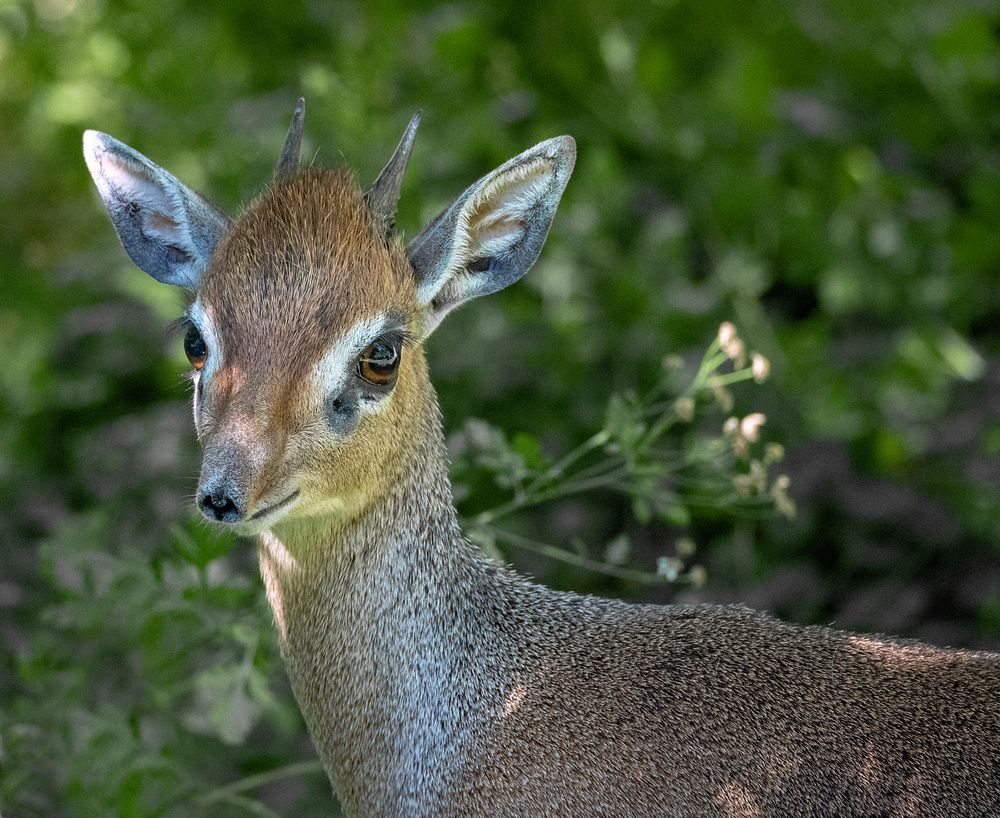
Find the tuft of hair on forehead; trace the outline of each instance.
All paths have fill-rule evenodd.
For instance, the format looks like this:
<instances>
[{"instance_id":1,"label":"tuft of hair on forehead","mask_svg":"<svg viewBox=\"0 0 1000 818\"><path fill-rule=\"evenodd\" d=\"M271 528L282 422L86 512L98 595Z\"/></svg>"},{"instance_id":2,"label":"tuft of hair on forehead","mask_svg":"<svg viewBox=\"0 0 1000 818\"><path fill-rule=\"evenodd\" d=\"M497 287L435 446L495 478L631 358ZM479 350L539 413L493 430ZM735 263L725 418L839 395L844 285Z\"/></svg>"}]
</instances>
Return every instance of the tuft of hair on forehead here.
<instances>
[{"instance_id":1,"label":"tuft of hair on forehead","mask_svg":"<svg viewBox=\"0 0 1000 818\"><path fill-rule=\"evenodd\" d=\"M347 169L304 169L266 189L237 219L219 245L202 282L198 296L224 338L227 351L250 361L264 362L277 340L284 356L306 364L322 355L331 342L359 321L390 309L412 320L416 307L413 277L400 240L394 237L387 243L377 230L360 189Z\"/></svg>"}]
</instances>

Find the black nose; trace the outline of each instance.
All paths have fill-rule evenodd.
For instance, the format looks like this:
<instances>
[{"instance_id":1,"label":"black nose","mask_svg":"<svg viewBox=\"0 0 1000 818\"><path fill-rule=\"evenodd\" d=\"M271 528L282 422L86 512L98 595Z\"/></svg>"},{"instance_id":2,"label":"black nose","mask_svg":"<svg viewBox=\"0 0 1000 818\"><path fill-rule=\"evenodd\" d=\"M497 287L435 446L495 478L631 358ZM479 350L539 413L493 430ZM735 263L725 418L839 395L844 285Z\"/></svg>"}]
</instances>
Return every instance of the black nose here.
<instances>
[{"instance_id":1,"label":"black nose","mask_svg":"<svg viewBox=\"0 0 1000 818\"><path fill-rule=\"evenodd\" d=\"M244 508L223 488L219 488L211 492L204 492L198 502L203 514L211 520L226 522L236 522L242 519L244 515Z\"/></svg>"}]
</instances>

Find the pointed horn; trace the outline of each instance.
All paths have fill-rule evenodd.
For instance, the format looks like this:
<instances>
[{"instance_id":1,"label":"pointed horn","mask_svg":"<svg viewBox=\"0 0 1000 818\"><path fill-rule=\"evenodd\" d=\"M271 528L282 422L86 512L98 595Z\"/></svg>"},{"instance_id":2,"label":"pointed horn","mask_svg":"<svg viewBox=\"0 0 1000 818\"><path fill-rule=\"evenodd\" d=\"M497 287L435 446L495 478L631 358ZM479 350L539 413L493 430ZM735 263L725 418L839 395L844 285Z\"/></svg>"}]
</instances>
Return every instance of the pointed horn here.
<instances>
[{"instance_id":1,"label":"pointed horn","mask_svg":"<svg viewBox=\"0 0 1000 818\"><path fill-rule=\"evenodd\" d=\"M422 110L418 110L411 119L392 156L365 195L373 220L382 233L387 236L394 226L403 177L410 157L416 132L422 118Z\"/></svg>"},{"instance_id":2,"label":"pointed horn","mask_svg":"<svg viewBox=\"0 0 1000 818\"><path fill-rule=\"evenodd\" d=\"M300 97L296 104L283 148L275 169L275 178L280 179L291 175L298 167L304 120L304 114L305 102L304 97Z\"/></svg>"}]
</instances>

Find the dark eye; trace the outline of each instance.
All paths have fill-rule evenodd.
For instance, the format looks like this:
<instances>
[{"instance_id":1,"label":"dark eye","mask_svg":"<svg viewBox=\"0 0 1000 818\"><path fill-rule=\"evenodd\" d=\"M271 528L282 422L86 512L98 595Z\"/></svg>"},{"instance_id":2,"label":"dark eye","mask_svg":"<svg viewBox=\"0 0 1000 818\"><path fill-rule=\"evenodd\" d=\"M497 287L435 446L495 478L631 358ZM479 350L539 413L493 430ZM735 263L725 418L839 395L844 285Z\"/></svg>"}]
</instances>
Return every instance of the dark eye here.
<instances>
[{"instance_id":1,"label":"dark eye","mask_svg":"<svg viewBox=\"0 0 1000 818\"><path fill-rule=\"evenodd\" d=\"M184 339L184 350L191 364L195 370L200 370L204 367L207 357L207 347L203 338L195 326L190 326L188 329Z\"/></svg>"},{"instance_id":2,"label":"dark eye","mask_svg":"<svg viewBox=\"0 0 1000 818\"><path fill-rule=\"evenodd\" d=\"M357 374L362 378L370 383L380 386L390 386L395 380L400 359L398 344L386 337L375 341L364 350L358 360L357 367Z\"/></svg>"}]
</instances>

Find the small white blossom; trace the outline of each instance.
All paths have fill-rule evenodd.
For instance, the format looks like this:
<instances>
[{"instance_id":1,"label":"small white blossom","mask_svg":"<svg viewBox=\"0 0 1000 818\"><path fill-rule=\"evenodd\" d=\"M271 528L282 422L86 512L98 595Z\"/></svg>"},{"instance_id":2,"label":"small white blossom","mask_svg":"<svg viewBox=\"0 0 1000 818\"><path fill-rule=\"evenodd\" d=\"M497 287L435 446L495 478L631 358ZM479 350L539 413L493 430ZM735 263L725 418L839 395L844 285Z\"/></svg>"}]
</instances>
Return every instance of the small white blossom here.
<instances>
[{"instance_id":1,"label":"small white blossom","mask_svg":"<svg viewBox=\"0 0 1000 818\"><path fill-rule=\"evenodd\" d=\"M677 540L675 548L677 553L680 557L685 557L693 555L696 550L696 545L690 537L682 537Z\"/></svg>"},{"instance_id":2,"label":"small white blossom","mask_svg":"<svg viewBox=\"0 0 1000 818\"><path fill-rule=\"evenodd\" d=\"M760 429L766 421L766 416L762 413L757 412L746 416L739 422L739 430L741 436L751 443L757 442Z\"/></svg>"},{"instance_id":3,"label":"small white blossom","mask_svg":"<svg viewBox=\"0 0 1000 818\"><path fill-rule=\"evenodd\" d=\"M713 395L721 409L726 412L731 411L733 404L733 399L731 394L727 388L721 383L717 377L713 377L709 379L709 387Z\"/></svg>"},{"instance_id":4,"label":"small white blossom","mask_svg":"<svg viewBox=\"0 0 1000 818\"><path fill-rule=\"evenodd\" d=\"M769 375L770 371L770 362L764 355L754 352L751 357L751 367L754 381L758 383L763 383Z\"/></svg>"},{"instance_id":5,"label":"small white blossom","mask_svg":"<svg viewBox=\"0 0 1000 818\"><path fill-rule=\"evenodd\" d=\"M738 337L730 340L727 344L723 345L723 350L727 356L734 364L737 368L741 368L745 365L746 359L746 352L744 342Z\"/></svg>"},{"instance_id":6,"label":"small white blossom","mask_svg":"<svg viewBox=\"0 0 1000 818\"><path fill-rule=\"evenodd\" d=\"M787 492L790 485L790 478L784 474L777 477L771 487L770 493L778 512L787 518L793 518L796 512L796 508L794 500L788 496Z\"/></svg>"},{"instance_id":7,"label":"small white blossom","mask_svg":"<svg viewBox=\"0 0 1000 818\"><path fill-rule=\"evenodd\" d=\"M701 565L694 565L689 570L687 575L690 582L693 587L698 588L702 587L706 583L707 576L705 568Z\"/></svg>"},{"instance_id":8,"label":"small white blossom","mask_svg":"<svg viewBox=\"0 0 1000 818\"><path fill-rule=\"evenodd\" d=\"M657 574L663 577L669 582L674 582L678 577L683 567L683 563L679 559L672 557L662 556L657 559Z\"/></svg>"},{"instance_id":9,"label":"small white blossom","mask_svg":"<svg viewBox=\"0 0 1000 818\"><path fill-rule=\"evenodd\" d=\"M725 348L731 341L737 338L736 327L730 322L726 321L720 325L718 333L718 339L721 347Z\"/></svg>"},{"instance_id":10,"label":"small white blossom","mask_svg":"<svg viewBox=\"0 0 1000 818\"><path fill-rule=\"evenodd\" d=\"M785 454L785 450L782 444L775 442L770 442L765 445L764 463L767 465L780 462L784 459Z\"/></svg>"}]
</instances>

